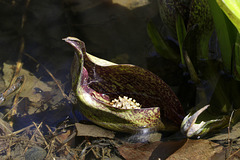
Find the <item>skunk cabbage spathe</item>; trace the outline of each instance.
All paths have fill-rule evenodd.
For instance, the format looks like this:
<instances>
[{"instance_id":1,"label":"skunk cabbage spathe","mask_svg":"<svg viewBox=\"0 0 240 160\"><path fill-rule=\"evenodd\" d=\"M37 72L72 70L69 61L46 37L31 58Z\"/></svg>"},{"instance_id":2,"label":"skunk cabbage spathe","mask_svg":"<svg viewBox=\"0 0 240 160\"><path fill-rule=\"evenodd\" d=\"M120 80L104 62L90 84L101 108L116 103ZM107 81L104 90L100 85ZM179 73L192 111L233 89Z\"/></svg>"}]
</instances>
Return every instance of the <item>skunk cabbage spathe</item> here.
<instances>
[{"instance_id":1,"label":"skunk cabbage spathe","mask_svg":"<svg viewBox=\"0 0 240 160\"><path fill-rule=\"evenodd\" d=\"M76 49L75 55L71 70L72 80L72 86L79 102L79 109L83 115L96 124L109 129L122 132L135 132L142 129L147 128L164 131L174 131L179 130L184 114L181 104L171 88L156 75L149 71L134 65L126 64L117 64L98 58L87 53L84 42L74 37L68 37L62 40L64 40Z\"/></svg>"}]
</instances>

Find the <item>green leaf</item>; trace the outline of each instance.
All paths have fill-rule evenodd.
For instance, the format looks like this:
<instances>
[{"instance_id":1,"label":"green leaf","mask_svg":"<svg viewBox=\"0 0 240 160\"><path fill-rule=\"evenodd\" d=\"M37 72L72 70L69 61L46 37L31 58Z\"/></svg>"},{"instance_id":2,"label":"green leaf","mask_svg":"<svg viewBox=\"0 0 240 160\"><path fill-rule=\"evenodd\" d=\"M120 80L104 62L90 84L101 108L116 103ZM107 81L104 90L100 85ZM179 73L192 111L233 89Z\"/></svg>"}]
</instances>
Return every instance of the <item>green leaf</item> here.
<instances>
[{"instance_id":1,"label":"green leaf","mask_svg":"<svg viewBox=\"0 0 240 160\"><path fill-rule=\"evenodd\" d=\"M233 75L236 80L240 81L240 35L238 32L235 44L234 53L232 66L233 70Z\"/></svg>"},{"instance_id":2,"label":"green leaf","mask_svg":"<svg viewBox=\"0 0 240 160\"><path fill-rule=\"evenodd\" d=\"M181 61L184 66L185 64L185 62L183 52L183 42L186 36L186 30L183 18L182 19L181 15L179 15L177 16L176 25L176 29L178 40L180 51L181 57Z\"/></svg>"},{"instance_id":3,"label":"green leaf","mask_svg":"<svg viewBox=\"0 0 240 160\"><path fill-rule=\"evenodd\" d=\"M235 26L237 29L239 33L240 31L240 1L238 0L217 0L217 2L220 7L228 17Z\"/></svg>"},{"instance_id":4,"label":"green leaf","mask_svg":"<svg viewBox=\"0 0 240 160\"><path fill-rule=\"evenodd\" d=\"M197 57L200 45L197 43L196 42L198 41L199 35L198 37L199 30L199 26L197 25L195 25L190 28L189 28L183 43L183 50L186 50L194 66L197 67ZM196 43L193 43L194 42Z\"/></svg>"},{"instance_id":5,"label":"green leaf","mask_svg":"<svg viewBox=\"0 0 240 160\"><path fill-rule=\"evenodd\" d=\"M190 74L191 80L195 83L199 83L200 81L200 79L199 79L195 69L192 63L190 58L189 57L187 52L185 50L184 52L184 57L188 70Z\"/></svg>"},{"instance_id":6,"label":"green leaf","mask_svg":"<svg viewBox=\"0 0 240 160\"><path fill-rule=\"evenodd\" d=\"M176 23L176 28L178 40L181 56L181 60L183 65L186 65L190 74L192 80L196 83L200 82L199 81L199 79L196 72L191 60L189 56L188 55L187 51L184 51L183 49L184 41L186 37L187 34L186 31L185 25L183 19L180 15L178 15Z\"/></svg>"},{"instance_id":7,"label":"green leaf","mask_svg":"<svg viewBox=\"0 0 240 160\"><path fill-rule=\"evenodd\" d=\"M218 81L217 82L215 89L211 98L210 103L211 107L208 109L211 110L211 113L217 114L219 115L229 113L230 109L231 111L232 104L232 100L231 93L234 93L236 89L233 89L232 87L233 85L231 80L225 78L224 76L220 76ZM236 87L235 85L234 87Z\"/></svg>"},{"instance_id":8,"label":"green leaf","mask_svg":"<svg viewBox=\"0 0 240 160\"><path fill-rule=\"evenodd\" d=\"M182 48L181 51L182 51L181 53L184 59L183 58L184 63L187 67L191 78L193 82L198 83L199 81L199 79L193 63L194 62L196 66L196 63L197 65L196 58L197 58L196 53L199 45L196 43L192 43L192 42L197 40L197 33L199 32L195 32L197 27L192 27L191 29L187 34L185 29L182 29L183 30L181 34L180 32L182 31L178 31L181 27L180 26L181 24L184 28L183 24L184 25L183 21L181 22L180 22L181 20L180 19L177 25L179 29L177 29L178 36L179 37L178 39L180 48ZM191 56L188 55L189 51L191 54ZM184 34L184 38L183 36ZM192 61L193 59L193 62Z\"/></svg>"},{"instance_id":9,"label":"green leaf","mask_svg":"<svg viewBox=\"0 0 240 160\"><path fill-rule=\"evenodd\" d=\"M154 24L151 22L149 22L147 26L147 31L150 38L156 50L161 56L165 58L176 62L179 61L180 58L178 54L173 48L172 50L172 47L166 43L164 39L158 31Z\"/></svg>"},{"instance_id":10,"label":"green leaf","mask_svg":"<svg viewBox=\"0 0 240 160\"><path fill-rule=\"evenodd\" d=\"M231 68L232 48L234 43L235 43L236 31L233 26L229 20L222 11L220 7L218 5L216 1L217 0L208 0L208 3L210 7L214 22L218 38L219 41L222 58L223 63L227 71L230 71L231 69Z\"/></svg>"}]
</instances>

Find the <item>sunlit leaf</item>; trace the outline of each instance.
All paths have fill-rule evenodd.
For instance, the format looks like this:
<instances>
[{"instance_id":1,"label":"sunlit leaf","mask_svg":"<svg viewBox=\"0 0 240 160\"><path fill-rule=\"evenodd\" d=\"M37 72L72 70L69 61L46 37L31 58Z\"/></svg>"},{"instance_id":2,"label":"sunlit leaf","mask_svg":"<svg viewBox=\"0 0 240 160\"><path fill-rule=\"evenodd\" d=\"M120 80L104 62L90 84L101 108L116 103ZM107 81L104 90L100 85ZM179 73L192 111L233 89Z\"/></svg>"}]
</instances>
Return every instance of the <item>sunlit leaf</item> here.
<instances>
[{"instance_id":1,"label":"sunlit leaf","mask_svg":"<svg viewBox=\"0 0 240 160\"><path fill-rule=\"evenodd\" d=\"M222 11L215 0L208 0L208 3L210 7L214 22L217 34L221 52L223 64L225 64L224 65L228 72L229 71L231 70L231 66L232 50L234 43L235 43L236 31L233 26L229 20Z\"/></svg>"},{"instance_id":2,"label":"sunlit leaf","mask_svg":"<svg viewBox=\"0 0 240 160\"><path fill-rule=\"evenodd\" d=\"M240 1L238 0L217 0L217 2L220 7L228 17L238 30L239 33L240 31Z\"/></svg>"}]
</instances>

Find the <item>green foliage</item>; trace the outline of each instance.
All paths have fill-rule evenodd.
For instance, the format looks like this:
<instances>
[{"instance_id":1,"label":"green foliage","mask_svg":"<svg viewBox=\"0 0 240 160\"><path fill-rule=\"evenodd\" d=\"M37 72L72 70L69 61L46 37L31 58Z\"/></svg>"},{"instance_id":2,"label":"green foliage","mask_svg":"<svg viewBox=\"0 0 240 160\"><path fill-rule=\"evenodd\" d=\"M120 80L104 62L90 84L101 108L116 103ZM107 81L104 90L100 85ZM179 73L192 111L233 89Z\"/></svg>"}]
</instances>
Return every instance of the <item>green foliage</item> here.
<instances>
[{"instance_id":1,"label":"green foliage","mask_svg":"<svg viewBox=\"0 0 240 160\"><path fill-rule=\"evenodd\" d=\"M176 29L178 40L180 51L181 57L181 61L184 66L185 64L183 52L183 42L186 36L186 30L183 18L179 15L177 17L176 25Z\"/></svg>"},{"instance_id":2,"label":"green foliage","mask_svg":"<svg viewBox=\"0 0 240 160\"><path fill-rule=\"evenodd\" d=\"M224 2L220 0L192 0L191 3L187 3L189 8L187 12L186 8L182 9L184 7L175 1L172 1L175 3L165 3L161 0L162 9L167 12L169 10L169 14L160 12L162 14L164 14L160 16L163 17L164 23L167 23L169 28L174 28L168 25L172 24L172 22L175 19L176 36L179 43L179 51L180 55L166 42L164 37L160 34L152 22L148 24L148 34L152 41L158 53L165 58L178 62L180 56L181 63L188 68L188 70L192 78L195 77L193 81L197 82L196 74L201 70L198 67L198 63L203 60L209 60L209 47L210 39L212 35L214 27L216 32L220 50L222 63L224 67L224 71L229 74L232 74L236 80L240 80L240 61L239 38L237 39L237 30L231 22L232 20L237 28L240 23L238 23L240 12L238 9L240 3L234 0L230 2L236 3L237 6L233 6L227 1ZM233 8L230 12L237 15L231 16L228 8ZM171 23L165 22L169 20L165 16L170 15L169 21L171 21ZM191 63L186 64L186 59ZM182 17L187 14L188 12L189 16ZM223 13L225 12L228 16L228 17ZM224 12L220 9L222 8ZM227 18L229 17L231 21ZM186 54L183 53L186 51ZM218 3L220 6L219 8Z\"/></svg>"},{"instance_id":3,"label":"green foliage","mask_svg":"<svg viewBox=\"0 0 240 160\"><path fill-rule=\"evenodd\" d=\"M234 78L239 81L240 81L240 35L238 32L235 44L233 59L233 61L232 65Z\"/></svg>"},{"instance_id":4,"label":"green foliage","mask_svg":"<svg viewBox=\"0 0 240 160\"><path fill-rule=\"evenodd\" d=\"M206 80L211 91L209 100L207 100L211 107L207 110L216 116L229 114L234 109L239 108L239 103L238 97L240 96L239 87L240 89L240 33L237 31L240 31L240 2L236 0L192 0L184 10L184 14L183 14L180 3L173 0L174 4L167 3L166 6L161 6L165 12L169 10L170 13L159 12L162 13L161 17L163 22L168 21L167 16L168 14L171 23L166 22L167 26L172 30L172 22L175 16L176 35L172 37L177 37L180 53L181 62L187 69L191 77L191 80L195 82L196 86L202 82ZM164 42L158 42L156 38L155 38L153 43L157 51L162 55L159 51L163 48ZM217 46L212 54L209 49L210 44L212 46ZM153 42L154 35L149 35ZM161 35L155 30L154 34ZM165 5L164 1L161 1L161 5ZM161 41L165 38L161 36ZM186 8L188 8L188 12L186 12ZM239 109L238 110L238 116L239 114Z\"/></svg>"},{"instance_id":5,"label":"green foliage","mask_svg":"<svg viewBox=\"0 0 240 160\"><path fill-rule=\"evenodd\" d=\"M240 25L240 12L239 8L240 6L240 2L235 0L230 0L232 1L226 0L227 1L217 0L217 2L213 0L209 0L209 5L211 9L214 21L220 47L223 63L227 71L231 71L232 75L233 75L234 79L240 81L240 51L239 47L240 41L239 33ZM236 29L236 27L238 29L238 33Z\"/></svg>"},{"instance_id":6,"label":"green foliage","mask_svg":"<svg viewBox=\"0 0 240 160\"><path fill-rule=\"evenodd\" d=\"M232 51L234 45L236 34L236 30L229 20L224 14L221 9L218 5L215 0L208 0L209 5L210 7L214 22L220 46L221 54L223 62L224 65L227 71L231 71L231 67Z\"/></svg>"},{"instance_id":7,"label":"green foliage","mask_svg":"<svg viewBox=\"0 0 240 160\"><path fill-rule=\"evenodd\" d=\"M240 31L240 1L238 0L217 0L217 2L220 7L228 17L238 30L239 33Z\"/></svg>"},{"instance_id":8,"label":"green foliage","mask_svg":"<svg viewBox=\"0 0 240 160\"><path fill-rule=\"evenodd\" d=\"M178 54L165 40L158 31L155 25L151 22L147 24L147 31L150 38L155 47L157 52L163 57L165 58L176 62L179 61L179 57L180 58Z\"/></svg>"},{"instance_id":9,"label":"green foliage","mask_svg":"<svg viewBox=\"0 0 240 160\"><path fill-rule=\"evenodd\" d=\"M178 40L180 51L181 57L181 61L183 65L187 65L185 66L187 67L190 74L192 80L196 83L200 82L199 81L199 79L196 72L191 60L188 55L187 51L184 51L183 48L184 41L186 37L187 34L186 31L185 25L183 19L180 15L178 15L176 23L176 29Z\"/></svg>"}]
</instances>

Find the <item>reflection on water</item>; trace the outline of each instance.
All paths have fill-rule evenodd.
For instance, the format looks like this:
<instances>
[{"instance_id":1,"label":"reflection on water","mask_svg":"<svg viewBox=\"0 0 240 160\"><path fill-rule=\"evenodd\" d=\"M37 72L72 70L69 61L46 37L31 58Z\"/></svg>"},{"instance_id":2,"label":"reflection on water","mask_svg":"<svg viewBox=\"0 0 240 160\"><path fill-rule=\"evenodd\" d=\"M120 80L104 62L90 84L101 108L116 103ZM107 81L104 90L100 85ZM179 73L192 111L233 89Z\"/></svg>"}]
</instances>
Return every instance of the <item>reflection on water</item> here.
<instances>
[{"instance_id":1,"label":"reflection on water","mask_svg":"<svg viewBox=\"0 0 240 160\"><path fill-rule=\"evenodd\" d=\"M146 143L155 141L159 141L161 138L162 134L158 133L156 129L152 128L142 128L144 129L140 129L133 134L120 134L119 138L124 140L125 141L132 143Z\"/></svg>"}]
</instances>

